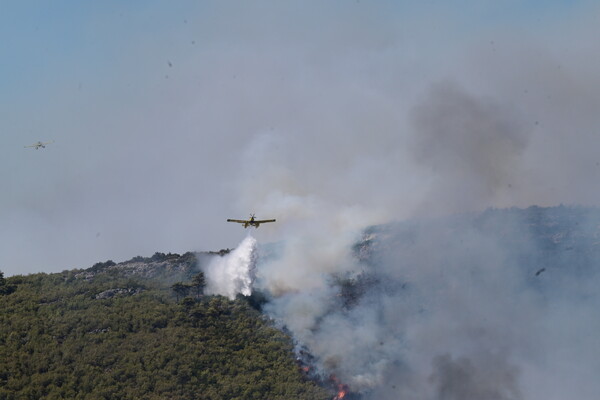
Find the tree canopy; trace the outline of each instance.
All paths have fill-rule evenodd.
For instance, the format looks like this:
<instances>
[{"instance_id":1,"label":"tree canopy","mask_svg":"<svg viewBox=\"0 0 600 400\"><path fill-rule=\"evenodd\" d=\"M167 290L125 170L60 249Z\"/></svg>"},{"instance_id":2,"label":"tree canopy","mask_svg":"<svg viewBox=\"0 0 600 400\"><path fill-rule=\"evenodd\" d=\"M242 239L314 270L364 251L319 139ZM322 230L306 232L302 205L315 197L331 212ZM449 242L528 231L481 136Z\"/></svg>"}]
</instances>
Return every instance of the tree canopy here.
<instances>
[{"instance_id":1,"label":"tree canopy","mask_svg":"<svg viewBox=\"0 0 600 400\"><path fill-rule=\"evenodd\" d=\"M12 293L0 296L0 399L192 399L329 399L332 394L304 377L295 362L290 338L270 324L242 296L234 301L218 296L197 296L189 301L176 302L170 284L156 280L122 276L118 271L108 269L92 274L81 271L0 278L0 289L10 286L15 289ZM189 286L197 289L203 285L202 278L196 275Z\"/></svg>"}]
</instances>

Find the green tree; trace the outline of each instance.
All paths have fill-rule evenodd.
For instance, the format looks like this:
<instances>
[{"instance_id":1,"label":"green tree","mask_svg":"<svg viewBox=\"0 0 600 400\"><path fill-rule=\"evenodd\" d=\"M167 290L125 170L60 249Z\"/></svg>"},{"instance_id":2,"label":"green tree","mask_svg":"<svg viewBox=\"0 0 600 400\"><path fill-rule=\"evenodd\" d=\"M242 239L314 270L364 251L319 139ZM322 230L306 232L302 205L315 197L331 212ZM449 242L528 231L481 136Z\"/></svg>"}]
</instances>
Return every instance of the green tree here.
<instances>
[{"instance_id":1,"label":"green tree","mask_svg":"<svg viewBox=\"0 0 600 400\"><path fill-rule=\"evenodd\" d=\"M179 298L187 296L191 288L191 287L187 285L182 282L177 282L171 286L171 289L175 292L176 296L177 302L179 302Z\"/></svg>"},{"instance_id":2,"label":"green tree","mask_svg":"<svg viewBox=\"0 0 600 400\"><path fill-rule=\"evenodd\" d=\"M206 286L205 277L203 273L204 272L200 272L192 278L192 280L191 287L195 289L196 297L198 299L200 298L203 292L204 287Z\"/></svg>"},{"instance_id":3,"label":"green tree","mask_svg":"<svg viewBox=\"0 0 600 400\"><path fill-rule=\"evenodd\" d=\"M327 400L333 394L304 378L294 361L291 339L271 325L242 297L233 301L221 296L203 296L198 300L184 296L189 291L195 295L192 282L173 284L193 271L192 278L199 270L191 268L183 275L166 273L158 278L132 275L119 269L80 270L51 274L38 274L6 278L0 273L0 285L19 287L11 296L0 296L0 399L117 399L180 400L199 398L207 400L266 399ZM97 294L113 288L144 288L139 291L123 291L111 298L96 298ZM174 302L172 285L178 288L178 301Z\"/></svg>"},{"instance_id":4,"label":"green tree","mask_svg":"<svg viewBox=\"0 0 600 400\"><path fill-rule=\"evenodd\" d=\"M1 270L0 273L0 295L10 294L11 293L15 290L15 286L7 284L5 277L4 279L4 274Z\"/></svg>"}]
</instances>

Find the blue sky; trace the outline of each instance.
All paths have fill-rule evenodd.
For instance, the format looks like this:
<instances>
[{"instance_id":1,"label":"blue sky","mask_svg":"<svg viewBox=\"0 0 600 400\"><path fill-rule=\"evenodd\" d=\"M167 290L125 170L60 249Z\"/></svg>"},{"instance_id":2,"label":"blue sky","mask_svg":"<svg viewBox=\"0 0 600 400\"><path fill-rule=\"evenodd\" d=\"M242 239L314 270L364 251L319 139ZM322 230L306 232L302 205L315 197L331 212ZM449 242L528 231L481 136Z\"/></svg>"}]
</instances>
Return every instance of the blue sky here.
<instances>
[{"instance_id":1,"label":"blue sky","mask_svg":"<svg viewBox=\"0 0 600 400\"><path fill-rule=\"evenodd\" d=\"M163 2L159 1L53 2L13 1L0 4L0 145L2 192L0 196L0 267L7 275L88 267L104 259L122 260L159 251L216 250L237 245L245 233L223 221L255 212L282 222L255 232L260 241L278 240L310 225L334 235L337 229L356 231L363 225L433 212L440 214L483 209L487 207L597 203L595 159L598 49L598 6L584 2L472 2L337 1L333 2ZM458 105L459 122L474 132L448 131L447 108ZM514 127L485 136L476 131L478 126ZM39 140L56 142L41 151L23 148ZM430 110L431 121L421 121Z\"/></svg>"}]
</instances>

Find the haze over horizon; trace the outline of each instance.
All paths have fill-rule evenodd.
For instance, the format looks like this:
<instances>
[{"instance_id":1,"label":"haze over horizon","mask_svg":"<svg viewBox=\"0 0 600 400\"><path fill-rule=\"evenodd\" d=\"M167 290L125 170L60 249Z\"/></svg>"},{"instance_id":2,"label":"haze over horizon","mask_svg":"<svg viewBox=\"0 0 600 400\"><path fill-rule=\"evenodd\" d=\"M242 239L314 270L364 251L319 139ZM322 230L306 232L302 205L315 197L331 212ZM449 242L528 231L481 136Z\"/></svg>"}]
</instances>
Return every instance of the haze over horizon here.
<instances>
[{"instance_id":1,"label":"haze over horizon","mask_svg":"<svg viewBox=\"0 0 600 400\"><path fill-rule=\"evenodd\" d=\"M498 207L569 204L598 205L600 68L600 6L593 2L534 1L425 3L383 1L281 2L261 1L104 2L100 4L64 2L6 2L0 5L0 146L2 194L0 198L0 268L7 276L88 267L101 260L119 261L160 251L216 250L236 246L246 234L238 225L225 222L226 218L244 218L253 211L260 218L277 218L277 223L252 231L259 241L290 240L305 245L337 235L353 235L365 225L425 215L441 215ZM322 248L319 261L339 255L335 248ZM38 141L56 141L45 149L23 148Z\"/></svg>"}]
</instances>

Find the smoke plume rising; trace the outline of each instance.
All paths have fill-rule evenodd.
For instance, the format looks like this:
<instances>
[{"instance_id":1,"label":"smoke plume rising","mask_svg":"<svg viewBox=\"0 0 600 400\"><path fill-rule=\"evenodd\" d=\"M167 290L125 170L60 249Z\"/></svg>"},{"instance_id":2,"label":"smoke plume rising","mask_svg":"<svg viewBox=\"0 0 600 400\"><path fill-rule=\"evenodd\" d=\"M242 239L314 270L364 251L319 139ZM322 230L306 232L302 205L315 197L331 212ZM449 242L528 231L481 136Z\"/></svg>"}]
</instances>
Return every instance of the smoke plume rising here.
<instances>
[{"instance_id":1,"label":"smoke plume rising","mask_svg":"<svg viewBox=\"0 0 600 400\"><path fill-rule=\"evenodd\" d=\"M261 274L268 265L259 264L260 284L274 295L264 310L291 330L300 347L308 350L315 358L312 363L326 375L333 373L366 399L499 400L584 398L600 389L590 374L599 367L600 344L593 333L600 325L592 310L600 304L600 297L588 287L600 281L598 254L591 243L600 233L600 214L564 208L541 209L536 207L525 210L504 210L409 222L373 228L354 251L362 263L345 264L322 274L321 284L302 289L270 291L269 278ZM287 268L285 250L277 264L279 268ZM548 270L536 275L542 265Z\"/></svg>"},{"instance_id":2,"label":"smoke plume rising","mask_svg":"<svg viewBox=\"0 0 600 400\"><path fill-rule=\"evenodd\" d=\"M521 156L525 152L533 128L525 123L523 116L517 114L515 109L495 102L489 99L479 99L471 95L454 83L445 82L433 86L425 101L413 108L412 119L415 131L412 140L412 157L417 164L433 175L430 191L419 207L426 212L454 212L458 210L475 210L484 205L491 205L502 201L507 191L517 179L522 161ZM445 198L443 202L438 201L441 197Z\"/></svg>"},{"instance_id":3,"label":"smoke plume rising","mask_svg":"<svg viewBox=\"0 0 600 400\"><path fill-rule=\"evenodd\" d=\"M445 80L431 85L407 111L407 125L380 122L374 137L349 127L343 139L334 142L325 127L308 124L306 135L321 146L309 146L298 140L298 132L268 132L255 135L245 160L239 199L265 214L274 213L280 223L263 237L282 241L279 258L258 263L256 286L272 297L263 310L290 330L299 346L313 354L315 366L325 374L333 373L366 399L452 400L457 399L537 400L598 397L600 388L592 376L599 366L600 344L593 333L600 325L592 310L600 306L600 299L588 286L600 283L593 244L581 254L591 254L585 274L567 267L580 263L567 247L549 257L545 252L549 243L538 241L535 229L550 229L556 222L508 212L475 218L485 208L594 202L597 185L590 184L595 171L588 169L595 162L587 147L597 142L581 132L566 142L558 114L586 131L595 117L588 113L565 113L560 106L532 99L519 100L498 87L486 94L475 92L465 82ZM375 230L363 237L377 257L366 264L358 262L351 249L361 238L363 227L395 219L408 220L381 232ZM578 215L570 226L590 226L589 237L600 237L589 215ZM544 81L537 86L534 79L528 91L554 90L557 82ZM569 230L554 233L550 242L559 244ZM353 114L348 118L376 116L367 109ZM587 94L594 104L600 96L596 92ZM566 91L565 102L574 94ZM572 79L582 82L584 75Z\"/></svg>"}]
</instances>

